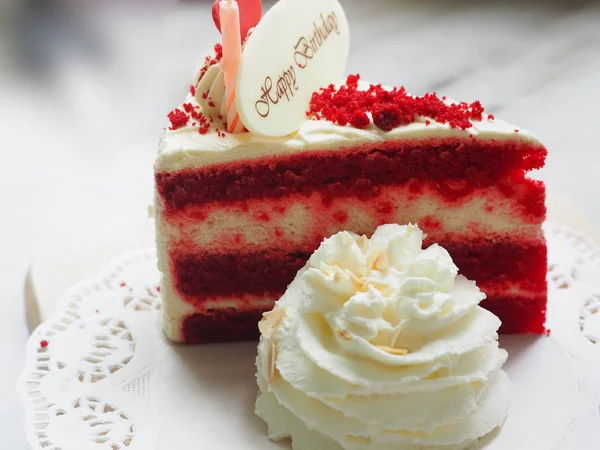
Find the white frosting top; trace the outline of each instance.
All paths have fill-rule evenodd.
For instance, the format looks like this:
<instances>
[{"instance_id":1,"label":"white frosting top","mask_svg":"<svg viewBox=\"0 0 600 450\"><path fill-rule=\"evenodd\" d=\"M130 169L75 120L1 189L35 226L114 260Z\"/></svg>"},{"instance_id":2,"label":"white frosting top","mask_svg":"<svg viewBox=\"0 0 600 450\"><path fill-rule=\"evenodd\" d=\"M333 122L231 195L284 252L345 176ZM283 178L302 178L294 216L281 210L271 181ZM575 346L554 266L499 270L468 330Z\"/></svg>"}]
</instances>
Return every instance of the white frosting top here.
<instances>
[{"instance_id":1,"label":"white frosting top","mask_svg":"<svg viewBox=\"0 0 600 450\"><path fill-rule=\"evenodd\" d=\"M223 130L223 126L216 121L207 134L201 135L196 127L188 126L173 130L167 129L160 143L156 167L157 171L174 171L190 168L196 168L239 160L327 149L331 149L397 140L454 137L466 138L470 135L482 139L512 140L529 142L542 145L532 134L506 122L499 120L489 120L485 114L483 121L472 121L473 126L466 130L458 129L425 117L420 117L416 122L398 127L388 132L382 131L372 123L365 129L354 128L350 125L343 126L324 120L307 119L297 132L282 138L263 137L247 133L226 134L222 138L216 133L215 126ZM213 66L200 82L208 83L196 92L203 92L209 84L215 92L211 97L215 104L214 111L206 111L207 115L212 115L221 108L219 100L221 89L218 77L209 76L211 71L217 76L218 66ZM185 102L198 105L196 98L189 94ZM424 122L430 120L429 126Z\"/></svg>"},{"instance_id":2,"label":"white frosting top","mask_svg":"<svg viewBox=\"0 0 600 450\"><path fill-rule=\"evenodd\" d=\"M435 244L422 251L423 233L415 226L384 225L370 239L343 232L325 240L261 325L262 337L258 348L257 377L260 390L255 412L269 424L269 435L273 440L292 436L295 450L338 449L410 450L424 448L465 449L503 423L508 410L510 383L501 368L508 355L497 344L498 317L477 305L485 296L474 283L461 276L447 251Z\"/></svg>"}]
</instances>

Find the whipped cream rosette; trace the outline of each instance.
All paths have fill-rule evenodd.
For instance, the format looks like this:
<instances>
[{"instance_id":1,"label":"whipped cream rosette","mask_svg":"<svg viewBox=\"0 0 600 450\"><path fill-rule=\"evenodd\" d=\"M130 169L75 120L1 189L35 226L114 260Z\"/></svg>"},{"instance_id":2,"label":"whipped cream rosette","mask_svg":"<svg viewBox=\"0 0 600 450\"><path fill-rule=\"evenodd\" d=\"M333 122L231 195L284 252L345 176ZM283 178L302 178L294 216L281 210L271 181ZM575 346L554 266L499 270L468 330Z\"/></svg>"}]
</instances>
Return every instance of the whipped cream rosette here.
<instances>
[{"instance_id":1,"label":"whipped cream rosette","mask_svg":"<svg viewBox=\"0 0 600 450\"><path fill-rule=\"evenodd\" d=\"M370 239L347 232L341 232L324 241L260 325L261 337L256 365L259 390L255 411L268 425L269 438L276 440L291 437L294 450L385 449L467 449L504 422L509 405L510 382L501 368L508 354L497 346L499 319L478 305L485 296L474 283L461 276L447 251L435 244L423 250L424 235L417 226L384 225L378 228Z\"/></svg>"}]
</instances>

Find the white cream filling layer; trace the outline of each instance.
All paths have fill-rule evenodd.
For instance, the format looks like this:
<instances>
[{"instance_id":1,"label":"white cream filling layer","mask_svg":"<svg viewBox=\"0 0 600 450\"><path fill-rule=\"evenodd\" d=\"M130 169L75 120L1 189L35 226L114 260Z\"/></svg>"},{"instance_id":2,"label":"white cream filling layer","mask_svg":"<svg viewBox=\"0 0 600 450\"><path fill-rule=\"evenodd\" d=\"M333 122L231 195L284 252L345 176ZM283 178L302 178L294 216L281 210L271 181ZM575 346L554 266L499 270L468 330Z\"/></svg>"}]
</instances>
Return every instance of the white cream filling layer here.
<instances>
[{"instance_id":1,"label":"white cream filling layer","mask_svg":"<svg viewBox=\"0 0 600 450\"><path fill-rule=\"evenodd\" d=\"M351 198L336 198L326 210L322 205L320 194L315 192L309 196L292 196L281 199L266 199L252 200L238 204L210 204L206 209L206 220L187 220L184 215L176 216L171 220L162 219L161 205L157 205L157 232L167 244L178 243L194 251L232 252L237 250L252 251L281 247L308 248L319 242L321 236L331 235L343 228L360 233L376 229L378 217L389 223L415 223L426 229L430 228L427 221L432 220L440 224L428 231L432 240L436 242L461 236L469 237L482 235L488 238L518 237L528 242L535 242L543 237L539 219L533 217L529 223L521 215L518 200L511 198L504 198L495 187L479 189L469 197L454 204L446 202L434 193L410 194L408 187L383 187L381 196L369 201L362 201ZM391 206L391 213L385 215L380 212L382 204ZM346 219L342 222L335 218L345 214Z\"/></svg>"}]
</instances>

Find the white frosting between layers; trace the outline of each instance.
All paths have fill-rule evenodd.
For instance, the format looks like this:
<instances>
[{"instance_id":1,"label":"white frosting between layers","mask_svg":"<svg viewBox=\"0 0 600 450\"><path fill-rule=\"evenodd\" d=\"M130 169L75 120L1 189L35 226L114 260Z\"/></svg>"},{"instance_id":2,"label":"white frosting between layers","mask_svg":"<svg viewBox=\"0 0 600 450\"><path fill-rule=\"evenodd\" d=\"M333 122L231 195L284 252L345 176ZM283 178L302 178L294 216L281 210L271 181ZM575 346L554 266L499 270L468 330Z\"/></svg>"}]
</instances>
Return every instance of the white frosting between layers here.
<instances>
[{"instance_id":1,"label":"white frosting between layers","mask_svg":"<svg viewBox=\"0 0 600 450\"><path fill-rule=\"evenodd\" d=\"M213 126L206 135L199 134L197 128L188 126L175 130L167 129L159 147L156 170L161 171L176 171L188 168L197 168L221 163L279 155L328 149L332 150L344 147L365 145L398 140L454 137L467 138L471 135L480 139L510 140L528 142L538 145L542 145L531 133L501 120L489 120L485 114L483 121L472 121L473 126L467 130L457 129L430 119L430 125L425 124L426 117L420 117L416 122L398 127L388 132L384 132L372 123L365 129L358 129L349 125L343 126L324 120L307 119L297 132L282 138L273 138L257 136L250 133L227 134L223 137L218 136ZM185 101L198 106L196 98L189 93ZM215 125L223 130L222 124L215 120ZM219 104L215 102L215 111L219 110Z\"/></svg>"},{"instance_id":2,"label":"white frosting between layers","mask_svg":"<svg viewBox=\"0 0 600 450\"><path fill-rule=\"evenodd\" d=\"M445 250L436 244L422 251L423 233L415 226L384 225L377 230L370 240L343 231L325 240L276 305L275 310L284 308L285 314L269 338L261 337L257 360L257 377L260 390L255 411L269 426L269 437L276 440L292 436L294 450L331 449L417 450L422 448L452 450L465 449L503 423L509 406L509 382L501 367L508 355L496 343L500 319L477 305L485 296L474 283L457 274L458 270ZM274 350L276 373L269 364ZM401 349L409 352L400 356Z\"/></svg>"}]
</instances>

